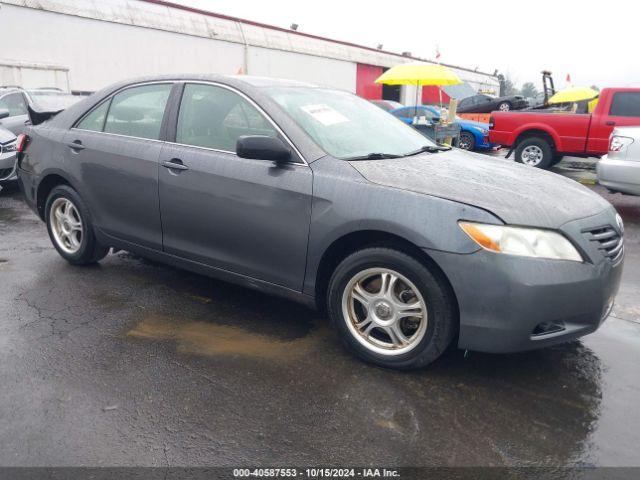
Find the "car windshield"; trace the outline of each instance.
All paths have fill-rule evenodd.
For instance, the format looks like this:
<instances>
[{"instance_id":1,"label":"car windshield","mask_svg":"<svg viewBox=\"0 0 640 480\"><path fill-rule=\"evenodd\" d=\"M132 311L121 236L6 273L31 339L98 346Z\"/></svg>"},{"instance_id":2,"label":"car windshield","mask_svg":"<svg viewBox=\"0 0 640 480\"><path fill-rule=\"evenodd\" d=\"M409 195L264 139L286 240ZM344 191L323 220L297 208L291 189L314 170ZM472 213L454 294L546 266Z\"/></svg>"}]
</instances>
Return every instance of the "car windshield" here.
<instances>
[{"instance_id":1,"label":"car windshield","mask_svg":"<svg viewBox=\"0 0 640 480\"><path fill-rule=\"evenodd\" d=\"M345 160L370 156L374 158L409 155L425 147L436 147L433 142L400 120L369 102L349 93L330 89L292 87L283 88L267 89L268 93L325 152L336 158Z\"/></svg>"}]
</instances>

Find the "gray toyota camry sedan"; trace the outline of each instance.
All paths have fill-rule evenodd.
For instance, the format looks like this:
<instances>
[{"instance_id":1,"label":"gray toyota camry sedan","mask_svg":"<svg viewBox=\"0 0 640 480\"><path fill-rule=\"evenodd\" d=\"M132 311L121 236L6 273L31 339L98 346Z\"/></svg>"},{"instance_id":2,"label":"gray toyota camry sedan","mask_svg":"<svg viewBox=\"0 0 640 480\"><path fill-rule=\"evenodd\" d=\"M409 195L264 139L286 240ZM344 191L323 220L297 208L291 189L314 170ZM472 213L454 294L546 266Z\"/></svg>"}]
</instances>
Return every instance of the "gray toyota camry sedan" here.
<instances>
[{"instance_id":1,"label":"gray toyota camry sedan","mask_svg":"<svg viewBox=\"0 0 640 480\"><path fill-rule=\"evenodd\" d=\"M555 174L436 145L385 111L349 93L290 81L240 76L170 76L127 81L109 87L43 122L48 112L38 112L36 123L19 142L19 178L28 202L46 224L52 243L63 258L76 266L99 262L112 247L249 287L303 301L327 312L346 345L363 359L386 367L411 368L430 364L454 341L459 348L488 352L515 352L568 341L595 331L610 312L620 281L624 254L622 221L610 204L581 185Z\"/></svg>"}]
</instances>

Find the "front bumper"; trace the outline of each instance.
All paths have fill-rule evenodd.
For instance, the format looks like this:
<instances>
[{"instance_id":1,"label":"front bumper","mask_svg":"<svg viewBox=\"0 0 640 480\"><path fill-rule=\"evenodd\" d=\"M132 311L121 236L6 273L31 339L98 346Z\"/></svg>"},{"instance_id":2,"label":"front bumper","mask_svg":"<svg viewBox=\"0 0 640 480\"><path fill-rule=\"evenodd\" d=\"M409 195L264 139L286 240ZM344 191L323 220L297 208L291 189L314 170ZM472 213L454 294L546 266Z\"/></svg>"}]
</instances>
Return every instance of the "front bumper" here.
<instances>
[{"instance_id":1,"label":"front bumper","mask_svg":"<svg viewBox=\"0 0 640 480\"><path fill-rule=\"evenodd\" d=\"M441 266L450 281L458 301L460 320L459 348L494 353L505 353L535 349L572 340L595 331L610 313L620 282L623 266L623 256L614 263L603 255L581 232L584 226L615 225L614 213L608 211L604 214L570 224L563 228L576 243L587 261L581 262L545 260L497 254L483 250L466 255L429 251L429 255ZM540 325L556 325L562 328L540 333Z\"/></svg>"},{"instance_id":2,"label":"front bumper","mask_svg":"<svg viewBox=\"0 0 640 480\"><path fill-rule=\"evenodd\" d=\"M615 159L604 156L598 162L596 166L598 182L602 185L612 190L635 195L640 195L640 160Z\"/></svg>"}]
</instances>

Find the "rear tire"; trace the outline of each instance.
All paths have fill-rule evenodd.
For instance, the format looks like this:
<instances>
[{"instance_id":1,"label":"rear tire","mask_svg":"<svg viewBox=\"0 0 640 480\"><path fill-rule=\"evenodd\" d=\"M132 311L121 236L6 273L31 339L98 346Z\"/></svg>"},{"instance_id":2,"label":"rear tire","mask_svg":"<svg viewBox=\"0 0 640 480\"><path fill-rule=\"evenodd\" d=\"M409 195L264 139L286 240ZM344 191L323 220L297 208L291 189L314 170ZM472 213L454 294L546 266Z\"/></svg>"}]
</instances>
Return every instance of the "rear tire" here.
<instances>
[{"instance_id":1,"label":"rear tire","mask_svg":"<svg viewBox=\"0 0 640 480\"><path fill-rule=\"evenodd\" d=\"M67 185L61 185L54 188L50 193L45 206L45 219L50 238L57 251L65 260L74 265L88 265L97 263L108 254L109 248L99 244L95 236L94 230L89 211L79 195L74 189Z\"/></svg>"},{"instance_id":2,"label":"rear tire","mask_svg":"<svg viewBox=\"0 0 640 480\"><path fill-rule=\"evenodd\" d=\"M424 367L439 357L451 343L457 330L457 314L453 293L439 273L428 268L421 262L402 252L388 248L375 247L357 251L343 260L335 270L330 280L327 297L328 314L348 349L364 360L383 367L399 369L410 369Z\"/></svg>"},{"instance_id":3,"label":"rear tire","mask_svg":"<svg viewBox=\"0 0 640 480\"><path fill-rule=\"evenodd\" d=\"M553 157L553 152L551 146L548 141L543 138L537 137L528 137L521 141L517 146L515 152L515 158L517 162L530 166L543 169L548 169L551 165Z\"/></svg>"},{"instance_id":4,"label":"rear tire","mask_svg":"<svg viewBox=\"0 0 640 480\"><path fill-rule=\"evenodd\" d=\"M468 132L461 132L458 142L458 148L469 151L473 151L475 147L475 139L474 135Z\"/></svg>"}]
</instances>

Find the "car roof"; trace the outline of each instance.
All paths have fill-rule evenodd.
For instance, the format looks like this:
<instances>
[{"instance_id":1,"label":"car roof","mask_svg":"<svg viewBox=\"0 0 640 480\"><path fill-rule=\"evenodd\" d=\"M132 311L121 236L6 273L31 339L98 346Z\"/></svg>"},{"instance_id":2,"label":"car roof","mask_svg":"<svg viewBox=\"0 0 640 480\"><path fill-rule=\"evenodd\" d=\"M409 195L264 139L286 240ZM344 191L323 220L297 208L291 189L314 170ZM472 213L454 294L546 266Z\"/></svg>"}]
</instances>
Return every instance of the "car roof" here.
<instances>
[{"instance_id":1,"label":"car roof","mask_svg":"<svg viewBox=\"0 0 640 480\"><path fill-rule=\"evenodd\" d=\"M24 90L20 87L16 86L0 86L0 94L23 91Z\"/></svg>"},{"instance_id":2,"label":"car roof","mask_svg":"<svg viewBox=\"0 0 640 480\"><path fill-rule=\"evenodd\" d=\"M146 76L128 79L117 83L119 87L141 83L161 81L200 81L217 82L234 86L241 86L243 85L255 88L278 87L298 87L323 88L319 85L293 80L267 77L244 75L199 74L171 74L165 75Z\"/></svg>"}]
</instances>

